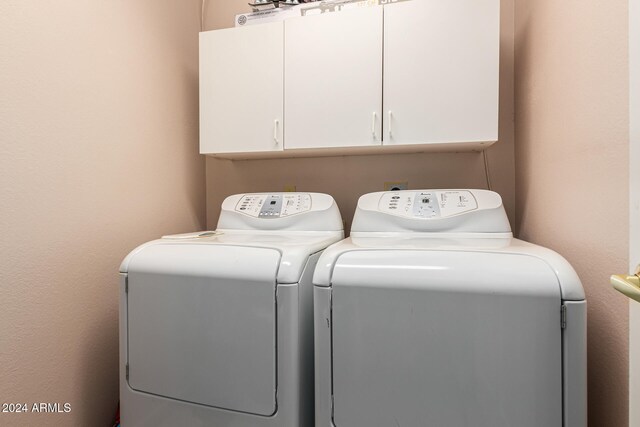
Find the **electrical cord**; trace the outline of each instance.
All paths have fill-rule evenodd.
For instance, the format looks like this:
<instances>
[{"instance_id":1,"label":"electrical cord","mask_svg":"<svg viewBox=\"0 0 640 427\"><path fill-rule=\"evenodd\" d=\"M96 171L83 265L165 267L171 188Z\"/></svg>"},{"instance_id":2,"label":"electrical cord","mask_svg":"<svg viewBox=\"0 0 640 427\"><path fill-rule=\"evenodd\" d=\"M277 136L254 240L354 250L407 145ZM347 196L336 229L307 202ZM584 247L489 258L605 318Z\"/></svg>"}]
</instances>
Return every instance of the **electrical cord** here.
<instances>
[{"instance_id":1,"label":"electrical cord","mask_svg":"<svg viewBox=\"0 0 640 427\"><path fill-rule=\"evenodd\" d=\"M201 32L204 31L204 20L205 10L206 0L202 0L201 5L201 14L200 30Z\"/></svg>"},{"instance_id":2,"label":"electrical cord","mask_svg":"<svg viewBox=\"0 0 640 427\"><path fill-rule=\"evenodd\" d=\"M488 160L485 148L482 152L484 164L485 179L488 190L492 190L492 187L490 178Z\"/></svg>"}]
</instances>

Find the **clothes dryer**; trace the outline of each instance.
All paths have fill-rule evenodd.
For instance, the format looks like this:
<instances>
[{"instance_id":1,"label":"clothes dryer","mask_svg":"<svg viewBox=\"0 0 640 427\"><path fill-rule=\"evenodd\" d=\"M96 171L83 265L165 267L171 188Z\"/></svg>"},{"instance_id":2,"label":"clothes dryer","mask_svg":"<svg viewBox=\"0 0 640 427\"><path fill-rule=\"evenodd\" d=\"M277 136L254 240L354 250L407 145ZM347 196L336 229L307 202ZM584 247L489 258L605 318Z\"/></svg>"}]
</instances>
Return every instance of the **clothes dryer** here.
<instances>
[{"instance_id":1,"label":"clothes dryer","mask_svg":"<svg viewBox=\"0 0 640 427\"><path fill-rule=\"evenodd\" d=\"M350 237L328 248L321 256L315 272L315 341L316 427L586 427L586 302L580 279L566 260L551 250L514 238L499 194L482 190L424 190L371 193L359 198Z\"/></svg>"},{"instance_id":2,"label":"clothes dryer","mask_svg":"<svg viewBox=\"0 0 640 427\"><path fill-rule=\"evenodd\" d=\"M236 194L224 200L216 231L164 237L142 245L130 253L121 264L120 303L120 388L122 424L128 427L149 426L299 427L313 425L313 289L311 278L320 253L329 245L343 238L343 222L332 196L316 193Z\"/></svg>"}]
</instances>

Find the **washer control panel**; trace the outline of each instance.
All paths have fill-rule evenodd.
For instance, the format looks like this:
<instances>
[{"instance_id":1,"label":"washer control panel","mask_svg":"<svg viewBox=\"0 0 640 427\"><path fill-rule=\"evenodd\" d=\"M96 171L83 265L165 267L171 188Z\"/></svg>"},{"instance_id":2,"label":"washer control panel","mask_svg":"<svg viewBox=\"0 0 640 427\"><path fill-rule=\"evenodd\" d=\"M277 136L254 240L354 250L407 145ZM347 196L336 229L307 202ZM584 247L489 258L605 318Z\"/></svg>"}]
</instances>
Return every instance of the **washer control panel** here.
<instances>
[{"instance_id":1,"label":"washer control panel","mask_svg":"<svg viewBox=\"0 0 640 427\"><path fill-rule=\"evenodd\" d=\"M441 218L455 215L478 209L478 204L474 196L470 191L462 190L445 190L443 191L418 191L384 192L380 198L378 209L383 212L399 216L414 218Z\"/></svg>"},{"instance_id":2,"label":"washer control panel","mask_svg":"<svg viewBox=\"0 0 640 427\"><path fill-rule=\"evenodd\" d=\"M311 210L311 195L307 193L275 193L273 194L246 194L236 204L235 211L254 217L266 219L280 218L302 213Z\"/></svg>"}]
</instances>

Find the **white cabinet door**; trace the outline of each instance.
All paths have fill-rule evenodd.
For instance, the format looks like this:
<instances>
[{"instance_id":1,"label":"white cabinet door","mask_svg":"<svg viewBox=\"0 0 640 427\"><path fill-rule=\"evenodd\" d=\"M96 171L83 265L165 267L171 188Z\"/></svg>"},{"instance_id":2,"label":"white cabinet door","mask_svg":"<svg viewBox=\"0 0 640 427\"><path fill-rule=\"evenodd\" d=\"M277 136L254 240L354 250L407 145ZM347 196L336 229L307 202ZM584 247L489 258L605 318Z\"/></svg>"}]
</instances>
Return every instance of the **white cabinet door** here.
<instances>
[{"instance_id":1,"label":"white cabinet door","mask_svg":"<svg viewBox=\"0 0 640 427\"><path fill-rule=\"evenodd\" d=\"M265 24L200 33L200 152L204 154L282 151L283 106L283 22Z\"/></svg>"},{"instance_id":2,"label":"white cabinet door","mask_svg":"<svg viewBox=\"0 0 640 427\"><path fill-rule=\"evenodd\" d=\"M285 22L285 140L287 149L335 147L372 146L381 144L382 70L382 33L383 7L368 8L290 19Z\"/></svg>"},{"instance_id":3,"label":"white cabinet door","mask_svg":"<svg viewBox=\"0 0 640 427\"><path fill-rule=\"evenodd\" d=\"M384 144L408 144L485 141L496 141L498 136L499 26L499 0L416 0L384 6Z\"/></svg>"}]
</instances>

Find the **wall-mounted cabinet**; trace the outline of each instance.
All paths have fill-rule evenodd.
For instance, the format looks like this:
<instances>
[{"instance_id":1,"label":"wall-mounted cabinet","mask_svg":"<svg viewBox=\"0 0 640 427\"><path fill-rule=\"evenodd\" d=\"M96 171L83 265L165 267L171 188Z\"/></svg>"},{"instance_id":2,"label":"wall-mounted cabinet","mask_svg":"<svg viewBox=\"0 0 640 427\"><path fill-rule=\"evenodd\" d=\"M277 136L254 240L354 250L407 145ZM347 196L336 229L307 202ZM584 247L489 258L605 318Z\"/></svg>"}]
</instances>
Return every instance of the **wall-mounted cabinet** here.
<instances>
[{"instance_id":1,"label":"wall-mounted cabinet","mask_svg":"<svg viewBox=\"0 0 640 427\"><path fill-rule=\"evenodd\" d=\"M201 153L232 158L332 155L361 153L480 150L498 140L499 0L413 0L391 4L289 19L285 21L200 33Z\"/></svg>"},{"instance_id":2,"label":"wall-mounted cabinet","mask_svg":"<svg viewBox=\"0 0 640 427\"><path fill-rule=\"evenodd\" d=\"M283 22L266 24L201 33L200 40L200 153L207 154L254 153L283 152L283 38Z\"/></svg>"}]
</instances>

